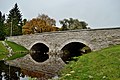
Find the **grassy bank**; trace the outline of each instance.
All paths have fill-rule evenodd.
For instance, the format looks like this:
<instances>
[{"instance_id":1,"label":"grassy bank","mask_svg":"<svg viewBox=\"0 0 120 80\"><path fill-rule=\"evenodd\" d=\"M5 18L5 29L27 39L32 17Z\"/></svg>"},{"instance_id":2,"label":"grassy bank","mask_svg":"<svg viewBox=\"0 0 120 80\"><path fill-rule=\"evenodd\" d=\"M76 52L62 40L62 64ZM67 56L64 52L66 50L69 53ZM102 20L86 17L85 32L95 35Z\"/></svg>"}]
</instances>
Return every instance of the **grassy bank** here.
<instances>
[{"instance_id":1,"label":"grassy bank","mask_svg":"<svg viewBox=\"0 0 120 80\"><path fill-rule=\"evenodd\" d=\"M9 53L9 52L6 47L2 44L2 41L0 41L0 60L7 59L7 60L11 60L17 58L22 57L27 54L28 50L22 46L19 45L13 42L7 41L5 41L8 45L9 46L11 47L13 51L12 56L8 57Z\"/></svg>"},{"instance_id":2,"label":"grassy bank","mask_svg":"<svg viewBox=\"0 0 120 80\"><path fill-rule=\"evenodd\" d=\"M71 63L67 65L66 66L62 71L61 74L62 72L60 79L58 80L120 80L120 45L116 45L118 46L114 46L107 48L104 49L99 51L89 53L79 57L77 62L71 61L73 62L69 62Z\"/></svg>"},{"instance_id":3,"label":"grassy bank","mask_svg":"<svg viewBox=\"0 0 120 80\"><path fill-rule=\"evenodd\" d=\"M24 51L28 50L26 48L13 42L8 41L4 41L13 49L14 52Z\"/></svg>"},{"instance_id":4,"label":"grassy bank","mask_svg":"<svg viewBox=\"0 0 120 80\"><path fill-rule=\"evenodd\" d=\"M8 51L2 43L2 41L0 41L0 60L1 60L7 57L8 53Z\"/></svg>"}]
</instances>

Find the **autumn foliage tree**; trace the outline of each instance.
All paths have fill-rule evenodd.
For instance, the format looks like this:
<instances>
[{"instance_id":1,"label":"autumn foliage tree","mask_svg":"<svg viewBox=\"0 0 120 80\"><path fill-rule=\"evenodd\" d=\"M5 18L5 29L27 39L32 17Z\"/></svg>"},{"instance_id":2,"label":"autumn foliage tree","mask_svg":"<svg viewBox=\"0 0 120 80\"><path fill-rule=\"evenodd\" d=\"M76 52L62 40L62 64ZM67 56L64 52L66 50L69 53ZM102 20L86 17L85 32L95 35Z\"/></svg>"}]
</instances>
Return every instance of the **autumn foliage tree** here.
<instances>
[{"instance_id":1,"label":"autumn foliage tree","mask_svg":"<svg viewBox=\"0 0 120 80\"><path fill-rule=\"evenodd\" d=\"M46 23L52 26L56 26L56 22L53 18L52 20L48 15L42 14L41 16L39 13L38 18L45 21L46 21Z\"/></svg>"},{"instance_id":2,"label":"autumn foliage tree","mask_svg":"<svg viewBox=\"0 0 120 80\"><path fill-rule=\"evenodd\" d=\"M24 25L22 30L23 34L30 34L39 33L46 32L55 31L59 29L56 27L55 28L56 21L53 19L52 19L48 16L44 14L41 14L43 15L39 15L37 18L33 18L32 20L26 22L26 24Z\"/></svg>"}]
</instances>

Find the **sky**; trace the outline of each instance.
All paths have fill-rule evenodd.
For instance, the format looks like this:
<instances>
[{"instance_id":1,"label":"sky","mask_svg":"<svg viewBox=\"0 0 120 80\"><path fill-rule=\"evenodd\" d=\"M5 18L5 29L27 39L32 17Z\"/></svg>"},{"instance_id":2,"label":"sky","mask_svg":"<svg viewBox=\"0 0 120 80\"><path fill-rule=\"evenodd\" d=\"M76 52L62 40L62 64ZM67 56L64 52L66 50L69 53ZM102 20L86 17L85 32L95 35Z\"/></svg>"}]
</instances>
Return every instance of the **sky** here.
<instances>
[{"instance_id":1,"label":"sky","mask_svg":"<svg viewBox=\"0 0 120 80\"><path fill-rule=\"evenodd\" d=\"M57 24L55 25L60 26L62 26L59 24L59 20L62 20L66 18L70 18L79 19L80 21L84 21L92 28L101 28L116 27L120 27L120 0L0 0L0 10L1 12L6 14L6 16L13 7L14 7L15 3L17 3L20 10L23 16L23 20L25 18L29 20L38 16L38 14L45 14L52 18L56 20Z\"/></svg>"}]
</instances>

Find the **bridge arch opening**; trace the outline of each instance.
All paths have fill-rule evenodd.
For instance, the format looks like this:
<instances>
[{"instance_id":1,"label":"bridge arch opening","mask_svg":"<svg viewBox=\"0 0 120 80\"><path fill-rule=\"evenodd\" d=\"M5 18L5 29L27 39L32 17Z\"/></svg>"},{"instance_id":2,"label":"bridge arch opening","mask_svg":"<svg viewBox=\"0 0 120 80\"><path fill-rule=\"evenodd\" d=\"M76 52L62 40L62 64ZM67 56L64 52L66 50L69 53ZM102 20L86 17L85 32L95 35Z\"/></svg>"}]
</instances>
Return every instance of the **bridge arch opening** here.
<instances>
[{"instance_id":1,"label":"bridge arch opening","mask_svg":"<svg viewBox=\"0 0 120 80\"><path fill-rule=\"evenodd\" d=\"M30 56L31 54L32 59L36 61L37 62L43 62L47 60L48 58L49 60L49 55L46 53L49 52L49 49L45 44L41 43L36 43L36 44L32 46Z\"/></svg>"},{"instance_id":2,"label":"bridge arch opening","mask_svg":"<svg viewBox=\"0 0 120 80\"><path fill-rule=\"evenodd\" d=\"M78 42L72 42L67 44L62 48L63 54L63 56L61 57L64 62L67 63L72 60L76 60L74 59L73 58L73 57L77 57L87 53L91 52L91 49L89 47L82 43Z\"/></svg>"}]
</instances>

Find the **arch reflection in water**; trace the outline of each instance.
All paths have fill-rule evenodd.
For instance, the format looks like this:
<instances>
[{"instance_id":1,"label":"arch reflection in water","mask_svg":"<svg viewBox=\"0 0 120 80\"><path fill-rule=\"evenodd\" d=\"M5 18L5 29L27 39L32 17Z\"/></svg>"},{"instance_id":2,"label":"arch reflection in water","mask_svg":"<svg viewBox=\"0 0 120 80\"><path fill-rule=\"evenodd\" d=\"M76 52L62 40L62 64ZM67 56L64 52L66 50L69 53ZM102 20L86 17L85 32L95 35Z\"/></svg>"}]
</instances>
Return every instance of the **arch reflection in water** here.
<instances>
[{"instance_id":1,"label":"arch reflection in water","mask_svg":"<svg viewBox=\"0 0 120 80\"><path fill-rule=\"evenodd\" d=\"M46 53L49 52L49 48L44 44L42 43L38 43L34 45L33 45L31 49L31 53L30 54L33 59L38 62L42 62L46 61L49 57L50 56Z\"/></svg>"}]
</instances>

